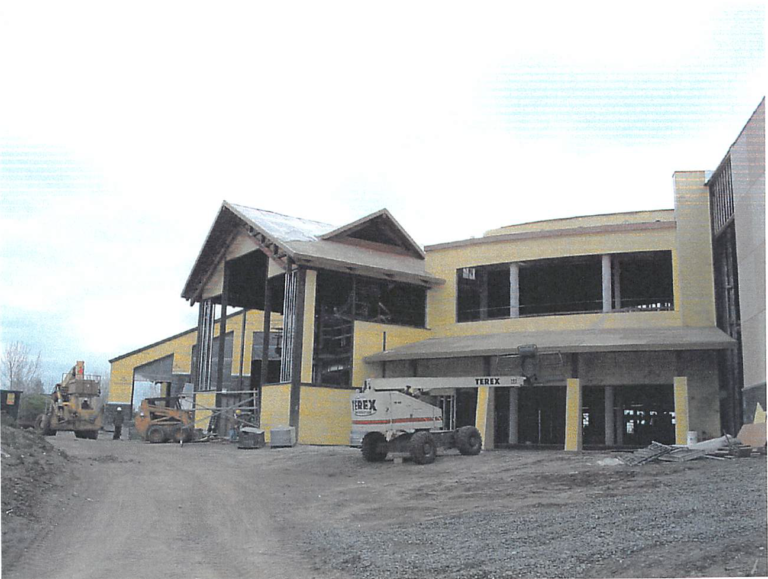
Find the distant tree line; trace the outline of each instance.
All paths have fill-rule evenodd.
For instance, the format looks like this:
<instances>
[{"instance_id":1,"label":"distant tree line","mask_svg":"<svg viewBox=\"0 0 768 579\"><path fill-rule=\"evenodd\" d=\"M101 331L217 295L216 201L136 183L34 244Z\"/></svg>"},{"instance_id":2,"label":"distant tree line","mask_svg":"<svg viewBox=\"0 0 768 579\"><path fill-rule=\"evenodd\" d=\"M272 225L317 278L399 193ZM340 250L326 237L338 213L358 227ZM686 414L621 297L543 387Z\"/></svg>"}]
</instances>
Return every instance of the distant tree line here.
<instances>
[{"instance_id":1,"label":"distant tree line","mask_svg":"<svg viewBox=\"0 0 768 579\"><path fill-rule=\"evenodd\" d=\"M29 394L44 394L44 386L40 377L41 357L40 352L35 356L31 353L27 345L22 342L12 342L5 347L0 358L0 383L3 389L16 390Z\"/></svg>"}]
</instances>

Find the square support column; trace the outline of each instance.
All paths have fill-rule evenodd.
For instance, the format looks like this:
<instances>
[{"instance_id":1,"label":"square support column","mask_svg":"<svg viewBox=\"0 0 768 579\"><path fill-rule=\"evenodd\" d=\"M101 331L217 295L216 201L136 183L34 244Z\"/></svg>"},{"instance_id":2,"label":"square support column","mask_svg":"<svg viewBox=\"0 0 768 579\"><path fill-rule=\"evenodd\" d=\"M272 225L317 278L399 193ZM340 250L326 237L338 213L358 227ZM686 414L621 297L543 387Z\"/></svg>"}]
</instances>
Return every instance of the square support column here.
<instances>
[{"instance_id":1,"label":"square support column","mask_svg":"<svg viewBox=\"0 0 768 579\"><path fill-rule=\"evenodd\" d=\"M604 390L604 395L605 401L604 405L605 423L605 446L615 446L615 413L614 409L615 395L614 386L607 386Z\"/></svg>"},{"instance_id":2,"label":"square support column","mask_svg":"<svg viewBox=\"0 0 768 579\"><path fill-rule=\"evenodd\" d=\"M674 394L675 416L675 440L676 444L683 445L687 443L687 434L689 430L688 388L688 381L687 377L674 377Z\"/></svg>"},{"instance_id":3,"label":"square support column","mask_svg":"<svg viewBox=\"0 0 768 579\"><path fill-rule=\"evenodd\" d=\"M566 404L566 421L565 444L564 450L569 451L581 451L583 446L582 421L582 401L583 397L581 381L578 379L567 379Z\"/></svg>"},{"instance_id":4,"label":"square support column","mask_svg":"<svg viewBox=\"0 0 768 579\"><path fill-rule=\"evenodd\" d=\"M518 444L519 440L518 426L519 422L519 389L514 387L509 389L509 435L508 440L509 444Z\"/></svg>"},{"instance_id":5,"label":"square support column","mask_svg":"<svg viewBox=\"0 0 768 579\"><path fill-rule=\"evenodd\" d=\"M606 313L612 311L612 280L611 255L602 255L602 298L603 312Z\"/></svg>"},{"instance_id":6,"label":"square support column","mask_svg":"<svg viewBox=\"0 0 768 579\"><path fill-rule=\"evenodd\" d=\"M509 270L510 294L510 318L519 318L520 314L520 300L519 277L519 264L515 263L509 263Z\"/></svg>"},{"instance_id":7,"label":"square support column","mask_svg":"<svg viewBox=\"0 0 768 579\"><path fill-rule=\"evenodd\" d=\"M615 410L616 440L616 446L623 446L624 442L624 435L626 428L624 417L624 404L621 390L619 390L614 393L615 398L616 412Z\"/></svg>"},{"instance_id":8,"label":"square support column","mask_svg":"<svg viewBox=\"0 0 768 579\"><path fill-rule=\"evenodd\" d=\"M493 448L493 389L487 386L480 386L478 390L476 413L475 424L482 437L482 449Z\"/></svg>"}]
</instances>

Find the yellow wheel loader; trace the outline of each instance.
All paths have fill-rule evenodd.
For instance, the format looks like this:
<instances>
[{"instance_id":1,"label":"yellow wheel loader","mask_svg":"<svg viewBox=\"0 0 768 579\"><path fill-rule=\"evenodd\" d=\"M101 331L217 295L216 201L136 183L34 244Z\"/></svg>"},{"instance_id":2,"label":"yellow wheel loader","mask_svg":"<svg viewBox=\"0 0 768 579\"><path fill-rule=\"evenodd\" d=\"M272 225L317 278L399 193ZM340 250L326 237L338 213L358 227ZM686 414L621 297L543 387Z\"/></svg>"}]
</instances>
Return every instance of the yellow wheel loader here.
<instances>
[{"instance_id":1,"label":"yellow wheel loader","mask_svg":"<svg viewBox=\"0 0 768 579\"><path fill-rule=\"evenodd\" d=\"M36 429L47 436L55 435L58 431L74 431L76 438L96 439L103 423L103 405L101 404L100 377L95 375L86 375L84 371L84 361L78 361L69 372L63 375L61 383L56 384L45 413L38 416L36 422Z\"/></svg>"}]
</instances>

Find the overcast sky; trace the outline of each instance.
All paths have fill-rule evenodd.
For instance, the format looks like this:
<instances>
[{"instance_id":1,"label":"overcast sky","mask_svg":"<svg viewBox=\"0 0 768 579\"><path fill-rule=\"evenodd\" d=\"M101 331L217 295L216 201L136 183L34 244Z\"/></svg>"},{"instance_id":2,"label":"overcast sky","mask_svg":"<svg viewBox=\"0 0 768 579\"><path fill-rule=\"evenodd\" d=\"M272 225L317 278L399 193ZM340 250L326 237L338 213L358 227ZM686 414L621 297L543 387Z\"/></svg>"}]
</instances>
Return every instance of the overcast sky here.
<instances>
[{"instance_id":1,"label":"overcast sky","mask_svg":"<svg viewBox=\"0 0 768 579\"><path fill-rule=\"evenodd\" d=\"M105 372L109 359L194 326L197 312L180 298L181 289L223 200L341 225L386 206L421 245L473 237L503 225L558 217L673 207L671 177L674 170L714 170L764 94L764 2L543 3L521 10L518 3L390 2L104 2L5 0L0 6L0 343L21 341L43 356L46 387L81 358L89 371Z\"/></svg>"}]
</instances>

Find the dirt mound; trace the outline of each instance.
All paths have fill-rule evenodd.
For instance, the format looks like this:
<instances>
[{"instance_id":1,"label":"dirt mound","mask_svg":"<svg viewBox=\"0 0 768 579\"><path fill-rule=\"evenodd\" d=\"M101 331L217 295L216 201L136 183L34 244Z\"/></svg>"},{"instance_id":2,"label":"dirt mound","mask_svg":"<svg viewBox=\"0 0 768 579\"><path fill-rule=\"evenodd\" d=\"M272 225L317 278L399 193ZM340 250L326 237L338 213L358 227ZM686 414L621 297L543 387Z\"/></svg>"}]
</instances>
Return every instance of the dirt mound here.
<instances>
[{"instance_id":1,"label":"dirt mound","mask_svg":"<svg viewBox=\"0 0 768 579\"><path fill-rule=\"evenodd\" d=\"M45 525L46 499L51 489L63 486L68 479L70 473L69 464L72 460L65 452L56 449L43 437L35 432L2 425L0 435L2 463L1 475L2 487L2 552L4 565L12 563L31 542Z\"/></svg>"}]
</instances>

